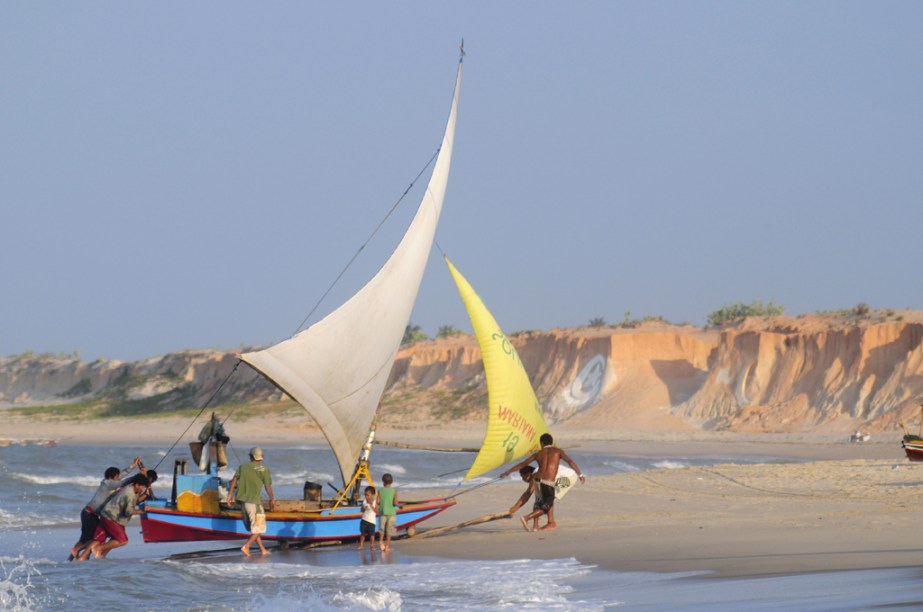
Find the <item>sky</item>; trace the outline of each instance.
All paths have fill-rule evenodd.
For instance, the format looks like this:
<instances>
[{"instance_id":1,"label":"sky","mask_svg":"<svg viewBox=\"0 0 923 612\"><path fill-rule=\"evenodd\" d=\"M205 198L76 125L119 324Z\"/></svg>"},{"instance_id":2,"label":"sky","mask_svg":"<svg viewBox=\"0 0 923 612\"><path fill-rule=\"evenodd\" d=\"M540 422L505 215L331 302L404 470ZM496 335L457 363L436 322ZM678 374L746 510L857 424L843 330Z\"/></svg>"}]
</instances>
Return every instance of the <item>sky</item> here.
<instances>
[{"instance_id":1,"label":"sky","mask_svg":"<svg viewBox=\"0 0 923 612\"><path fill-rule=\"evenodd\" d=\"M923 309L920 263L923 253L923 2L399 2L59 2L12 0L0 5L0 355L75 352L83 359L140 359L181 350L266 345L289 338L437 150L451 101L461 38L466 50L452 171L436 241L478 292L505 332L541 330L652 316L703 326L709 313L731 303L775 300L789 315L855 307ZM370 279L397 243L420 201L428 170L307 322L317 322ZM444 325L472 329L450 274L434 248L410 322L432 336Z\"/></svg>"}]
</instances>

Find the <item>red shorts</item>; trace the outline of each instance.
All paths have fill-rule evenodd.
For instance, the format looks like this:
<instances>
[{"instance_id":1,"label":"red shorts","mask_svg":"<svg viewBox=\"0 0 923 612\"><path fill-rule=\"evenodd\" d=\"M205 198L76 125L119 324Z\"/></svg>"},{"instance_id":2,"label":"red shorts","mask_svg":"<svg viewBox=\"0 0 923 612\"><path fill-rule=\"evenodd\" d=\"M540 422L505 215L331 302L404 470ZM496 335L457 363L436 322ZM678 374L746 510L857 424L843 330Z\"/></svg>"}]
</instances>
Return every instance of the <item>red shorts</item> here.
<instances>
[{"instance_id":1,"label":"red shorts","mask_svg":"<svg viewBox=\"0 0 923 612\"><path fill-rule=\"evenodd\" d=\"M94 535L94 539L100 543L105 543L108 537L110 537L118 542L127 543L128 537L123 526L106 517L101 517L99 526L98 526Z\"/></svg>"}]
</instances>

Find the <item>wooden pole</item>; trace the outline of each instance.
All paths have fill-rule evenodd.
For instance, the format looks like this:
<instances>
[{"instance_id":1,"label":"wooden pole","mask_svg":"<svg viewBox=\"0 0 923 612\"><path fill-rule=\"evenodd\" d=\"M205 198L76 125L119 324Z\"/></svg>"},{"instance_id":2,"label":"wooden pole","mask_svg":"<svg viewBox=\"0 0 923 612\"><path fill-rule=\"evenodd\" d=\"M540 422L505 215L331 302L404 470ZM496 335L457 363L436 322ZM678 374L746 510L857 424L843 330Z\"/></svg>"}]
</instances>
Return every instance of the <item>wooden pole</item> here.
<instances>
[{"instance_id":1,"label":"wooden pole","mask_svg":"<svg viewBox=\"0 0 923 612\"><path fill-rule=\"evenodd\" d=\"M446 452L470 452L477 453L481 449L475 448L455 448L435 447L418 445L414 445L396 442L390 442L378 440L375 440L374 444L378 445L399 448Z\"/></svg>"},{"instance_id":2,"label":"wooden pole","mask_svg":"<svg viewBox=\"0 0 923 612\"><path fill-rule=\"evenodd\" d=\"M474 525L488 522L500 519L512 518L512 513L508 512L490 514L463 522L455 525L446 526L430 529L409 537L413 539L421 539L441 534L458 529Z\"/></svg>"}]
</instances>

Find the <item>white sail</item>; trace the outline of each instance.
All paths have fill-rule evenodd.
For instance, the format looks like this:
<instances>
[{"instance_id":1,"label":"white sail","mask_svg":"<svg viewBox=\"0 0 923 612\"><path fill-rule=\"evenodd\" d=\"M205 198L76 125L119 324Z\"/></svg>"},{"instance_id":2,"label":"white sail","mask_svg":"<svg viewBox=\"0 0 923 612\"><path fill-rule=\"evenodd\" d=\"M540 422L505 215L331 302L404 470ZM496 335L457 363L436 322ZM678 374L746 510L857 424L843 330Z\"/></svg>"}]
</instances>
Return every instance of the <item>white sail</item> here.
<instances>
[{"instance_id":1,"label":"white sail","mask_svg":"<svg viewBox=\"0 0 923 612\"><path fill-rule=\"evenodd\" d=\"M264 350L240 355L242 359L272 380L309 412L325 435L337 459L345 484L349 481L372 422L411 314L432 245L444 198L451 162L462 66L460 62L451 109L442 143L428 186L413 220L393 254L373 278L349 300L320 321L289 339Z\"/></svg>"}]
</instances>

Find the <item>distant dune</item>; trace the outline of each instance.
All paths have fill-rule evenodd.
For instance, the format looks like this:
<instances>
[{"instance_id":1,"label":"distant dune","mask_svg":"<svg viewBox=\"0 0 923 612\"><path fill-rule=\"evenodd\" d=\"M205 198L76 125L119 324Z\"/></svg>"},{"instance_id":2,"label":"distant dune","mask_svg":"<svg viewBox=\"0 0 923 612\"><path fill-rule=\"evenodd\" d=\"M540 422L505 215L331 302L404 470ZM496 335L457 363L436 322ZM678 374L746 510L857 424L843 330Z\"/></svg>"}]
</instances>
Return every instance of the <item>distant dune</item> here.
<instances>
[{"instance_id":1,"label":"distant dune","mask_svg":"<svg viewBox=\"0 0 923 612\"><path fill-rule=\"evenodd\" d=\"M853 431L893 431L903 422L918 423L923 393L923 312L906 310L790 317L750 317L715 329L652 322L628 326L590 327L515 334L511 338L529 374L549 421L563 428L643 432L698 431L849 433ZM81 405L105 416L160 414L201 406L214 395L212 406L290 402L280 391L244 364L228 379L237 364L237 353L209 350L179 352L135 362L106 361L84 362L71 357L26 355L0 358L0 408ZM398 355L384 400L383 423L391 426L430 427L452 423L467 427L482 421L487 394L477 341L471 336L461 335L405 346Z\"/></svg>"}]
</instances>

